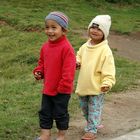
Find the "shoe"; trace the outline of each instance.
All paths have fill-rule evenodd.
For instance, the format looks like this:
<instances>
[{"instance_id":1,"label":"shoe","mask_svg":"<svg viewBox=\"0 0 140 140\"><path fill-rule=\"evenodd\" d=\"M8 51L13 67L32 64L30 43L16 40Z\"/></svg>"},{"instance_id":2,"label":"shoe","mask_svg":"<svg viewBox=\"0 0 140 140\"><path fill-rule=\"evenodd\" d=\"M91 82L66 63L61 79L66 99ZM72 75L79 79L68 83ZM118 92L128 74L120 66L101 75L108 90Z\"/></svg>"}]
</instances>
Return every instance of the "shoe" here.
<instances>
[{"instance_id":1,"label":"shoe","mask_svg":"<svg viewBox=\"0 0 140 140\"><path fill-rule=\"evenodd\" d=\"M97 126L97 129L101 129L104 128L104 125L100 124L102 125Z\"/></svg>"},{"instance_id":2,"label":"shoe","mask_svg":"<svg viewBox=\"0 0 140 140\"><path fill-rule=\"evenodd\" d=\"M90 132L86 132L82 137L81 140L95 140L96 139L96 135L95 134Z\"/></svg>"}]
</instances>

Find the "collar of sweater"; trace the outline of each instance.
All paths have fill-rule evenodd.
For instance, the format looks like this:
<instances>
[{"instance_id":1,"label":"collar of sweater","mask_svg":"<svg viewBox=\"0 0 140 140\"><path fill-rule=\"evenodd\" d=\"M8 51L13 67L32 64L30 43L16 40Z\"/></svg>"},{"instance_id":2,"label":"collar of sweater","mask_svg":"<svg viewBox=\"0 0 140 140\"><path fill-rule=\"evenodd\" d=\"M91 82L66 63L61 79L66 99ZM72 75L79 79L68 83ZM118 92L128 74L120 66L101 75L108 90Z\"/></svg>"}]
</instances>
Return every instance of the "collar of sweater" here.
<instances>
[{"instance_id":1,"label":"collar of sweater","mask_svg":"<svg viewBox=\"0 0 140 140\"><path fill-rule=\"evenodd\" d=\"M93 45L89 42L91 42L91 39L90 39L86 42L86 46L89 48L96 48L109 43L107 42L109 41L105 40L103 41L98 44L94 45Z\"/></svg>"},{"instance_id":2,"label":"collar of sweater","mask_svg":"<svg viewBox=\"0 0 140 140\"><path fill-rule=\"evenodd\" d=\"M49 44L57 44L61 42L66 39L66 38L65 34L64 36L62 36L56 40L54 41L48 40Z\"/></svg>"}]
</instances>

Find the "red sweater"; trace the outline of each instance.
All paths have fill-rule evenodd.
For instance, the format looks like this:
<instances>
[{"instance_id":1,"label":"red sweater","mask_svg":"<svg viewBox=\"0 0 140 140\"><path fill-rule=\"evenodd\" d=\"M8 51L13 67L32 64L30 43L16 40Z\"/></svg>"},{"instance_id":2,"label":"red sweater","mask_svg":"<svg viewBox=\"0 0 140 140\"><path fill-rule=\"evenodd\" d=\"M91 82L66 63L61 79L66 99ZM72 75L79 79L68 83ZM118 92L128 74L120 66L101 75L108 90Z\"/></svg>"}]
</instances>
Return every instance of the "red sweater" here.
<instances>
[{"instance_id":1,"label":"red sweater","mask_svg":"<svg viewBox=\"0 0 140 140\"><path fill-rule=\"evenodd\" d=\"M43 76L44 80L43 94L54 96L58 94L59 93L67 94L71 94L73 89L73 84L76 64L76 60L74 50L71 45L69 41L67 40L66 36L64 36L62 37L56 41L48 41L43 45L41 49L40 56L38 63L38 66L34 69L33 73L35 73L37 71L41 72Z\"/></svg>"}]
</instances>

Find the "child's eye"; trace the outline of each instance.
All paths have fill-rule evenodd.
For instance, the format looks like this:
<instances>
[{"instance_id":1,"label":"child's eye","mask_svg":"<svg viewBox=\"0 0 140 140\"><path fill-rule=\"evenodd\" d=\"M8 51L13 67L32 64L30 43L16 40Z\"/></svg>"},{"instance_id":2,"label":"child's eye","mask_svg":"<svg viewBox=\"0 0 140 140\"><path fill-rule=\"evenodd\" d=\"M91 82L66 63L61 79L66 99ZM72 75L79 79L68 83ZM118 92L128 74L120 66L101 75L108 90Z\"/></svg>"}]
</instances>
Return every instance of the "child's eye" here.
<instances>
[{"instance_id":1,"label":"child's eye","mask_svg":"<svg viewBox=\"0 0 140 140\"><path fill-rule=\"evenodd\" d=\"M101 30L97 27L90 27L93 29L99 30L99 31Z\"/></svg>"},{"instance_id":2,"label":"child's eye","mask_svg":"<svg viewBox=\"0 0 140 140\"><path fill-rule=\"evenodd\" d=\"M54 26L51 28L55 29L57 27Z\"/></svg>"},{"instance_id":3,"label":"child's eye","mask_svg":"<svg viewBox=\"0 0 140 140\"><path fill-rule=\"evenodd\" d=\"M99 28L92 26L94 27L90 27L93 29L97 29Z\"/></svg>"}]
</instances>

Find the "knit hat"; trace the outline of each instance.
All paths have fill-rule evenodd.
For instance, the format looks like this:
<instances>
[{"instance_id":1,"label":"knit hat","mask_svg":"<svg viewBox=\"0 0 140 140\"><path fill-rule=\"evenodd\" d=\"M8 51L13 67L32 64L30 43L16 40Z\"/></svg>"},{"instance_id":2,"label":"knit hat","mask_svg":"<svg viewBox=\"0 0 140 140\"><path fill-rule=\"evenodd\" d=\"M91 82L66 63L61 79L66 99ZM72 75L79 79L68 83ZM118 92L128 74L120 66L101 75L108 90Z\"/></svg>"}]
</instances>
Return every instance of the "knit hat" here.
<instances>
[{"instance_id":1,"label":"knit hat","mask_svg":"<svg viewBox=\"0 0 140 140\"><path fill-rule=\"evenodd\" d=\"M64 13L57 11L55 11L50 13L46 16L45 21L50 20L55 20L59 25L65 29L68 28L68 18Z\"/></svg>"},{"instance_id":2,"label":"knit hat","mask_svg":"<svg viewBox=\"0 0 140 140\"><path fill-rule=\"evenodd\" d=\"M94 24L98 25L98 29L99 27L100 31L101 29L104 34L104 39L106 39L108 37L111 24L111 17L108 15L100 15L96 16L95 18L93 18L88 27L88 29L94 25L92 24Z\"/></svg>"}]
</instances>

